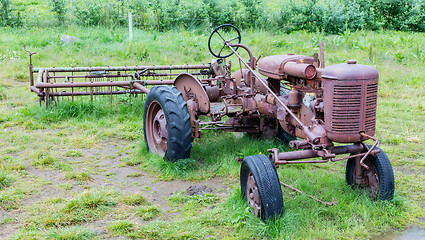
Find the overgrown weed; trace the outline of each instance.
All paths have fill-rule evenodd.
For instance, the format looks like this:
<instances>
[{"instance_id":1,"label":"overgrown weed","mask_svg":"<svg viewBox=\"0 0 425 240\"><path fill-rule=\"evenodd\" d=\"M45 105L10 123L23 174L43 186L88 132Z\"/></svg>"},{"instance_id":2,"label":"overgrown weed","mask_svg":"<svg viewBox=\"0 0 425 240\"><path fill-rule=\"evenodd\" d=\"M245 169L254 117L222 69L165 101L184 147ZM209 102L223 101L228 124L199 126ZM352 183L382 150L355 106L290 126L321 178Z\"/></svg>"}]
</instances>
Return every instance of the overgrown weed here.
<instances>
[{"instance_id":1,"label":"overgrown weed","mask_svg":"<svg viewBox=\"0 0 425 240\"><path fill-rule=\"evenodd\" d=\"M96 190L89 190L91 191L86 191L79 196L65 202L59 201L61 202L51 203L54 207L45 207L44 212L41 216L35 215L33 218L29 219L29 226L38 228L41 227L49 228L54 227L58 228L77 225L83 223L96 219L104 215L109 209L117 204L115 193Z\"/></svg>"},{"instance_id":2,"label":"overgrown weed","mask_svg":"<svg viewBox=\"0 0 425 240\"><path fill-rule=\"evenodd\" d=\"M1 190L9 186L10 186L13 181L13 178L8 174L4 171L2 170L0 170L0 190Z\"/></svg>"},{"instance_id":3,"label":"overgrown weed","mask_svg":"<svg viewBox=\"0 0 425 240\"><path fill-rule=\"evenodd\" d=\"M131 206L135 206L147 204L147 200L140 194L127 194L129 195L125 195L121 196L120 200L124 203Z\"/></svg>"}]
</instances>

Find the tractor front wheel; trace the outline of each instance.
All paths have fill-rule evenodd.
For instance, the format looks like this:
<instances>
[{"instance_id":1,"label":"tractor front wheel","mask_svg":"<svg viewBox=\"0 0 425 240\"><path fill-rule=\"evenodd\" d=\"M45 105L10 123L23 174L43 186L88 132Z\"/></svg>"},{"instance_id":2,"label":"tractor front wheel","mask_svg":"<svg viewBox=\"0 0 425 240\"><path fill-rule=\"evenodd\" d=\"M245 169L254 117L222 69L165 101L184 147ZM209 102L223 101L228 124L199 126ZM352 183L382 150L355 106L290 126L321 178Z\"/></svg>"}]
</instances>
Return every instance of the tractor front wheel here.
<instances>
[{"instance_id":1,"label":"tractor front wheel","mask_svg":"<svg viewBox=\"0 0 425 240\"><path fill-rule=\"evenodd\" d=\"M348 184L354 187L364 188L368 191L371 198L376 198L380 200L392 200L394 195L394 179L393 170L390 161L384 152L382 150L375 156L369 155L364 162L370 169L361 168L361 178L356 183L356 173L355 175L356 163L355 158L348 159L346 167L346 180ZM360 181L362 183L357 183Z\"/></svg>"},{"instance_id":2,"label":"tractor front wheel","mask_svg":"<svg viewBox=\"0 0 425 240\"><path fill-rule=\"evenodd\" d=\"M144 126L144 136L148 151L152 151L162 156L169 161L174 161L181 159L189 158L192 145L192 133L190 119L186 103L183 98L182 93L180 92L174 87L166 85L153 87L148 94L144 107Z\"/></svg>"},{"instance_id":3,"label":"tractor front wheel","mask_svg":"<svg viewBox=\"0 0 425 240\"><path fill-rule=\"evenodd\" d=\"M253 156L249 156L244 159L241 166L240 177L241 191L242 195L247 201L252 210L253 214L265 221L276 216L282 215L284 210L283 207L283 201L279 178L275 168L268 157L264 155L257 155Z\"/></svg>"}]
</instances>

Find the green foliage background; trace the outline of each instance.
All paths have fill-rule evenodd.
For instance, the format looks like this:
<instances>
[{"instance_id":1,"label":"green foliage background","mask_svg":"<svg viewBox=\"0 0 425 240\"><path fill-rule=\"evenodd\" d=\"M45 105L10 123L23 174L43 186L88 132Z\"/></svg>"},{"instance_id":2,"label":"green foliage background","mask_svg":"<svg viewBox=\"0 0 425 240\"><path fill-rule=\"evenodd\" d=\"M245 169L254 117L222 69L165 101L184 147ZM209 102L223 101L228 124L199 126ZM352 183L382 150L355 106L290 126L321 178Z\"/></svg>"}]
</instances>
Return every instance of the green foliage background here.
<instances>
[{"instance_id":1,"label":"green foliage background","mask_svg":"<svg viewBox=\"0 0 425 240\"><path fill-rule=\"evenodd\" d=\"M75 23L84 26L104 26L108 27L127 24L127 12L133 12L136 26L142 29L156 29L162 31L181 27L188 28L209 28L225 23L232 23L243 29L251 28L276 31L291 32L299 30L316 31L328 33L338 33L348 30L376 30L380 29L425 32L425 1L421 0L274 0L270 1L258 0L154 0L150 1L140 0L35 0L31 1L21 0L0 0L0 26L47 26L59 24L63 25Z\"/></svg>"}]
</instances>

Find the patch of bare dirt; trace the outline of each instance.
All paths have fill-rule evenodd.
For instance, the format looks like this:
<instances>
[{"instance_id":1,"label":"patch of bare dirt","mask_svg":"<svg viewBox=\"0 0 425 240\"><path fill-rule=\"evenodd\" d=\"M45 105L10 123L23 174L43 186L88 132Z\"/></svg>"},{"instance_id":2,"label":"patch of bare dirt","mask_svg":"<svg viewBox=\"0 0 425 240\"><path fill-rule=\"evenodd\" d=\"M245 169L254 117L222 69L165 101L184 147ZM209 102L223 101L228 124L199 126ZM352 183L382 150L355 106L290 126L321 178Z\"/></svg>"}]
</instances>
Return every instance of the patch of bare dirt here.
<instances>
[{"instance_id":1,"label":"patch of bare dirt","mask_svg":"<svg viewBox=\"0 0 425 240\"><path fill-rule=\"evenodd\" d=\"M31 214L30 210L32 206L40 203L49 198L60 197L65 199L69 199L82 192L88 189L98 189L114 191L118 191L121 195L132 194L141 194L150 203L159 207L162 213L160 219L168 221L180 215L178 211L173 210L168 203L167 199L174 193L187 191L189 195L197 194L210 193L217 194L220 198L224 198L228 193L228 188L224 183L223 179L215 178L199 182L183 181L179 180L171 181L160 181L154 176L140 170L138 166L129 166L124 164L121 160L129 155L122 149L126 147L127 142L113 143L105 143L97 144L97 148L85 149L80 149L82 156L65 158L60 160L70 164L76 173L87 172L93 180L89 181L81 181L70 179L65 179L65 172L60 170L46 167L39 168L31 166L26 169L26 175L30 178L38 179L41 183L40 186L18 203L18 209L8 211L4 210L0 210L0 220L9 219L0 225L0 239L6 239L13 235L17 230L23 227L24 221ZM109 222L113 220L105 218L85 224L89 228L97 232L105 238L109 237L107 229ZM147 223L140 218L131 216L127 219L139 225ZM119 238L109 238L112 239L121 239ZM13 218L17 220L12 221Z\"/></svg>"}]
</instances>

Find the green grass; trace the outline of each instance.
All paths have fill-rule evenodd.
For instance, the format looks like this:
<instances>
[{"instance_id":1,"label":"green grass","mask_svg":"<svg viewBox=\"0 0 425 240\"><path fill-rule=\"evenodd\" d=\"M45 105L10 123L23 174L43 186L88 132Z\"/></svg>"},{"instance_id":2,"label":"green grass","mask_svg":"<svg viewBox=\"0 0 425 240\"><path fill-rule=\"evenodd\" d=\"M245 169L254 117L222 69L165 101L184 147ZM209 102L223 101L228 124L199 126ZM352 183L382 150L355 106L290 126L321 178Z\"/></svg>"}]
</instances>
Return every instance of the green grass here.
<instances>
[{"instance_id":1,"label":"green grass","mask_svg":"<svg viewBox=\"0 0 425 240\"><path fill-rule=\"evenodd\" d=\"M121 235L129 233L129 232L133 231L134 224L126 220L118 220L120 221L113 222L109 225L109 229L115 234L117 235Z\"/></svg>"},{"instance_id":2,"label":"green grass","mask_svg":"<svg viewBox=\"0 0 425 240\"><path fill-rule=\"evenodd\" d=\"M283 188L285 215L266 224L252 215L239 190L239 164L235 158L267 152L268 148L277 147L284 152L290 149L277 141L252 139L248 135L210 131L194 141L190 159L170 163L157 156L147 152L143 139L143 97L129 100L124 96L115 98L112 104L107 99L99 97L92 102L85 98L73 102L67 98L48 109L39 106L38 99L28 88L28 58L21 48L24 42L31 51L38 52L33 57L35 67L54 66L89 66L193 64L210 62L211 58L206 46L209 29L194 32L182 30L161 33L136 30L132 43L123 38L116 39L114 34L127 31L123 28L84 28L73 26L67 28L38 28L20 29L0 28L0 53L17 52L13 59L0 63L0 208L4 211L18 210L14 216L15 222L3 221L1 225L16 224L19 229L8 235L15 239L80 239L103 238L107 235L117 235L145 239L189 238L280 239L366 239L393 229L402 229L415 223L424 216L425 194L423 170L424 165L425 131L423 127L425 120L425 70L419 66L425 66L425 33L349 31L338 35L328 35L301 31L290 34L254 30L242 32L242 42L250 47L255 56L291 53L311 55L318 50L319 42L324 41L327 65L344 62L348 59L356 59L358 63L376 66L380 73L376 136L393 164L396 186L395 199L389 203L370 200L361 190L354 190L346 185L344 177L345 162L317 165L281 166L278 170L280 180L325 201L338 201L335 207L326 207L307 197ZM147 174L156 181L192 180L199 181L220 177L231 190L189 197L182 193L175 193L162 199L164 206L148 198L146 194L156 194L148 183L134 184L126 181L141 179ZM79 37L82 42L66 45L60 44L56 38L60 33ZM94 189L93 184L105 177L103 189ZM92 229L100 222L104 225L103 235ZM103 160L115 163L114 167L102 168ZM238 61L232 56L233 70L238 68ZM128 168L133 169L130 173L120 171ZM60 197L56 201L45 197Z\"/></svg>"},{"instance_id":3,"label":"green grass","mask_svg":"<svg viewBox=\"0 0 425 240\"><path fill-rule=\"evenodd\" d=\"M89 176L91 175L85 172L78 173L74 172L68 172L64 177L64 179L67 179L74 180L82 182L92 181L93 179L93 177Z\"/></svg>"},{"instance_id":4,"label":"green grass","mask_svg":"<svg viewBox=\"0 0 425 240\"><path fill-rule=\"evenodd\" d=\"M82 151L76 150L69 150L65 152L64 155L64 156L69 157L81 157L83 156L81 152Z\"/></svg>"},{"instance_id":5,"label":"green grass","mask_svg":"<svg viewBox=\"0 0 425 240\"><path fill-rule=\"evenodd\" d=\"M161 211L158 206L140 206L142 207L138 207L134 210L136 210L136 215L142 218L143 220L148 221L153 219L158 215L162 212Z\"/></svg>"},{"instance_id":6,"label":"green grass","mask_svg":"<svg viewBox=\"0 0 425 240\"><path fill-rule=\"evenodd\" d=\"M102 216L117 204L114 193L109 192L93 190L91 191L87 191L76 197L66 201L58 200L48 202L34 210L33 216L28 221L28 225L30 229L51 228L60 228L69 226L73 226L91 221L99 218ZM38 211L42 210L43 214L39 215Z\"/></svg>"},{"instance_id":7,"label":"green grass","mask_svg":"<svg viewBox=\"0 0 425 240\"><path fill-rule=\"evenodd\" d=\"M86 240L95 239L96 233L88 229L78 226L74 227L69 227L53 229L48 232L46 236L47 239L64 240Z\"/></svg>"},{"instance_id":8,"label":"green grass","mask_svg":"<svg viewBox=\"0 0 425 240\"><path fill-rule=\"evenodd\" d=\"M134 206L142 205L147 203L147 200L140 194L131 194L127 195L121 196L121 201L127 205Z\"/></svg>"},{"instance_id":9,"label":"green grass","mask_svg":"<svg viewBox=\"0 0 425 240\"><path fill-rule=\"evenodd\" d=\"M10 176L5 172L0 170L0 190L1 190L9 186L13 182L13 178Z\"/></svg>"}]
</instances>

